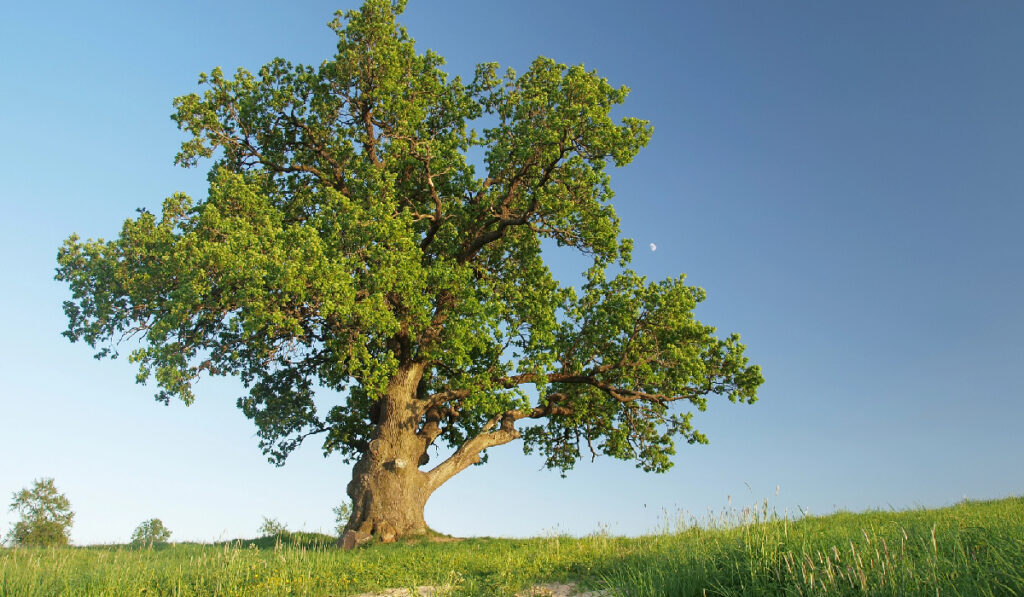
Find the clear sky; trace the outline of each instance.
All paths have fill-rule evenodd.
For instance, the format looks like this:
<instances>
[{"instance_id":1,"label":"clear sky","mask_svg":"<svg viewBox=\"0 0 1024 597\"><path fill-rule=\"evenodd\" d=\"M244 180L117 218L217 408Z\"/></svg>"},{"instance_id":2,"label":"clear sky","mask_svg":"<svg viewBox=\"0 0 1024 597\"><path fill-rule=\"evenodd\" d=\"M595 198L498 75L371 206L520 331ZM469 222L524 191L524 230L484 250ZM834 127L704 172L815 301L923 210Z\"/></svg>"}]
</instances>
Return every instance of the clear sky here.
<instances>
[{"instance_id":1,"label":"clear sky","mask_svg":"<svg viewBox=\"0 0 1024 597\"><path fill-rule=\"evenodd\" d=\"M684 273L709 293L697 316L725 333L739 331L766 379L757 405L737 406L720 399L694 421L711 438L710 446L681 446L671 472L654 476L612 459L583 462L564 480L513 444L492 450L490 464L468 470L440 489L427 505L427 524L451 535L528 536L556 532L638 534L658 528L665 511L698 513L767 498L781 511L938 506L969 498L995 498L1024 492L1024 234L1024 4L1007 2L655 2L412 0L402 20L422 49L432 48L448 59L448 73L470 75L476 62L494 61L523 70L538 53L569 64L581 63L633 91L620 113L651 120L654 139L631 166L611 173L624 234L637 240L633 267L653 280ZM201 383L194 406L157 404L126 361L95 361L88 347L63 340L65 287L52 280L57 248L69 234L111 238L137 207L155 208L175 190L205 197L205 168L183 170L171 164L183 136L169 118L172 98L196 90L197 74L217 66L255 70L275 56L315 65L332 55L334 36L324 23L355 2L8 2L0 19L0 233L3 291L0 295L0 500L42 476L54 477L77 513L71 539L78 544L126 541L138 522L159 516L181 541L254 536L263 516L275 517L293 529L329 530L351 472L338 458L323 459L315 442L300 449L282 469L265 462L251 424L234 406L241 384L221 380ZM572 280L583 261L557 253L549 256L557 276ZM14 517L1 509L0 534L10 529Z\"/></svg>"}]
</instances>

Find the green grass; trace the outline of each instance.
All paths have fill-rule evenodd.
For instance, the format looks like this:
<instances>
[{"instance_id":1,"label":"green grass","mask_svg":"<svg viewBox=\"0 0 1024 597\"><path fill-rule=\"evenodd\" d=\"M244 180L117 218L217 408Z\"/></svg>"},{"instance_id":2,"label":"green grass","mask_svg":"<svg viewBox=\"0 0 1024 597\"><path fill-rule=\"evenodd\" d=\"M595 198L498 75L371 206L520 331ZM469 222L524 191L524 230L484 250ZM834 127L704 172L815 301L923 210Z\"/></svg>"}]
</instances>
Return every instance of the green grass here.
<instances>
[{"instance_id":1,"label":"green grass","mask_svg":"<svg viewBox=\"0 0 1024 597\"><path fill-rule=\"evenodd\" d=\"M767 505L747 510L715 529L694 528L649 538L649 546L642 552L627 557L619 569L605 577L610 585L623 588L623 594L637 597L666 595L1024 595L1024 498L1012 498L986 502L966 502L945 509L896 512L841 513L791 522L768 513Z\"/></svg>"},{"instance_id":2,"label":"green grass","mask_svg":"<svg viewBox=\"0 0 1024 597\"><path fill-rule=\"evenodd\" d=\"M614 594L635 597L670 595L1024 595L1024 498L1010 498L991 502L967 502L945 509L895 512L842 513L793 521L770 513L766 505L726 514L700 525L678 523L651 537L621 538L600 534L582 538L552 537L523 540L477 539L444 543L418 542L373 546L349 552L336 549L330 536L302 533L215 545L175 544L140 550L122 546L0 550L0 595L24 597L77 596L274 596L283 595L340 596L392 587L438 586L450 595L509 595L541 582L573 580L590 589L611 588Z\"/></svg>"}]
</instances>

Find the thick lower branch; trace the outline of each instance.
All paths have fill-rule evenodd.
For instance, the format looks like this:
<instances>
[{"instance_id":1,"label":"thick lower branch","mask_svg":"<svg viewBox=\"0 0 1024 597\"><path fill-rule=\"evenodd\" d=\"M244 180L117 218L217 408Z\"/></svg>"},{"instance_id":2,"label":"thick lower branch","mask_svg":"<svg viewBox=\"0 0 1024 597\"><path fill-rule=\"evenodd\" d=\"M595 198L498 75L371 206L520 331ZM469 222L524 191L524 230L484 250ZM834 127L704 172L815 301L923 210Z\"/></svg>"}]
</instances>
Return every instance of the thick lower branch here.
<instances>
[{"instance_id":1,"label":"thick lower branch","mask_svg":"<svg viewBox=\"0 0 1024 597\"><path fill-rule=\"evenodd\" d=\"M478 435L462 444L452 456L427 473L427 483L432 491L460 472L481 460L480 453L487 448L505 444L520 438L522 434L514 427L517 421L526 418L541 418L553 416L568 416L573 414L572 407L557 404L566 396L556 393L546 397L544 405L527 410L511 410L491 418Z\"/></svg>"},{"instance_id":2,"label":"thick lower branch","mask_svg":"<svg viewBox=\"0 0 1024 597\"><path fill-rule=\"evenodd\" d=\"M676 395L671 395L656 393L649 393L632 389L618 387L610 383L599 380L594 374L584 373L553 373L545 376L547 383L558 383L584 385L591 386L604 392L619 402L627 403L639 400L651 402L666 403L681 400L688 400L693 401L706 392L694 389L687 393ZM539 380L542 376L530 373L495 380L505 388L510 388L525 384L534 383ZM598 373L602 373L613 369L608 367L602 367Z\"/></svg>"},{"instance_id":3,"label":"thick lower branch","mask_svg":"<svg viewBox=\"0 0 1024 597\"><path fill-rule=\"evenodd\" d=\"M454 476L474 464L481 462L480 453L487 448L505 444L521 437L521 433L514 427L515 418L506 413L491 419L484 427L481 433L461 445L453 455L427 473L427 485L431 491L439 487ZM500 420L501 424L498 429L494 429Z\"/></svg>"}]
</instances>

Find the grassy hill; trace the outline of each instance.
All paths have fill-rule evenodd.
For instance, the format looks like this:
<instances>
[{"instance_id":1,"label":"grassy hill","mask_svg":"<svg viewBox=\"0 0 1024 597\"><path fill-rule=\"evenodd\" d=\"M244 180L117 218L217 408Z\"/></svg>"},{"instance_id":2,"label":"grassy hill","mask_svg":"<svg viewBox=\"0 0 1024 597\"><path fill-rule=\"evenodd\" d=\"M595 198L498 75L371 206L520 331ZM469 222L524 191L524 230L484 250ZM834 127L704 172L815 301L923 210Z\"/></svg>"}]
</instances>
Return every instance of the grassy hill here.
<instances>
[{"instance_id":1,"label":"grassy hill","mask_svg":"<svg viewBox=\"0 0 1024 597\"><path fill-rule=\"evenodd\" d=\"M336 549L330 536L306 533L210 545L174 544L141 550L124 546L0 550L0 595L21 597L82 596L278 596L282 595L341 596L393 588L438 587L440 595L513 595L539 583L572 580L583 590L610 589L605 595L653 596L661 595L1024 595L1024 498L1011 498L985 502L966 502L944 509L891 512L844 513L793 520L770 513L766 502L698 525L682 523L655 535L627 539L600 534L582 538L552 537L518 540L477 538L458 541L425 541L373 546L348 552Z\"/></svg>"}]
</instances>

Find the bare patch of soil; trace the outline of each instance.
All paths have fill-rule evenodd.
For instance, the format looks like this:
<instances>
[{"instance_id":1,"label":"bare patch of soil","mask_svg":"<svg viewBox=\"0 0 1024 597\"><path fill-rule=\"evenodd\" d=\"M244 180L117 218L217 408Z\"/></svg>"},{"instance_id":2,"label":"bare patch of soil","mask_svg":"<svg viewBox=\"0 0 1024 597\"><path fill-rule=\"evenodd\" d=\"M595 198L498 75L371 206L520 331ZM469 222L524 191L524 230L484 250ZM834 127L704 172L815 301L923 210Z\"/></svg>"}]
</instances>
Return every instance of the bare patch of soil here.
<instances>
[{"instance_id":1,"label":"bare patch of soil","mask_svg":"<svg viewBox=\"0 0 1024 597\"><path fill-rule=\"evenodd\" d=\"M516 594L516 597L611 597L611 592L607 590L579 592L576 587L576 583L549 583L536 585L525 591ZM413 592L406 588L396 588L386 589L377 593L362 593L352 597L441 597L447 595L451 592L451 587L420 586Z\"/></svg>"},{"instance_id":2,"label":"bare patch of soil","mask_svg":"<svg viewBox=\"0 0 1024 597\"><path fill-rule=\"evenodd\" d=\"M607 590L579 592L576 587L576 583L568 582L570 583L548 583L534 586L524 592L517 593L516 597L611 597L611 592Z\"/></svg>"}]
</instances>

